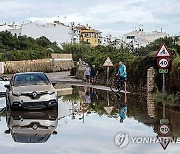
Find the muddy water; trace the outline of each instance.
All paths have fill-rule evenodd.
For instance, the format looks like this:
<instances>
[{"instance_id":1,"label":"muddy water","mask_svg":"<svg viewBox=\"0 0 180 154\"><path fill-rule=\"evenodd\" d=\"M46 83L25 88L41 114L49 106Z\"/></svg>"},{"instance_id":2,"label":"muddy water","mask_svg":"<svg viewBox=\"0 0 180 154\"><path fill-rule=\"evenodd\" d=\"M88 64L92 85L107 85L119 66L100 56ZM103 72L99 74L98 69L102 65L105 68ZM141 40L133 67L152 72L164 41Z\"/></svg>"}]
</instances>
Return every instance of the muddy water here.
<instances>
[{"instance_id":1,"label":"muddy water","mask_svg":"<svg viewBox=\"0 0 180 154\"><path fill-rule=\"evenodd\" d=\"M60 86L58 90L59 100L59 105L57 110L53 111L18 111L9 113L5 111L0 111L0 154L19 154L23 153L30 154L67 154L87 154L91 153L96 154L114 154L123 152L128 153L179 153L180 149L180 143L173 143L167 144L165 151L158 141L157 137L162 137L164 133L180 142L177 137L180 137L180 107L176 106L167 106L162 104L158 104L154 102L150 94L147 99L141 99L138 95L124 94L117 95L108 91L99 90L88 87L82 87ZM160 123L166 123L170 129L166 132L165 127L160 133ZM5 99L0 97L0 110L5 103ZM143 138L147 141L142 142Z\"/></svg>"}]
</instances>

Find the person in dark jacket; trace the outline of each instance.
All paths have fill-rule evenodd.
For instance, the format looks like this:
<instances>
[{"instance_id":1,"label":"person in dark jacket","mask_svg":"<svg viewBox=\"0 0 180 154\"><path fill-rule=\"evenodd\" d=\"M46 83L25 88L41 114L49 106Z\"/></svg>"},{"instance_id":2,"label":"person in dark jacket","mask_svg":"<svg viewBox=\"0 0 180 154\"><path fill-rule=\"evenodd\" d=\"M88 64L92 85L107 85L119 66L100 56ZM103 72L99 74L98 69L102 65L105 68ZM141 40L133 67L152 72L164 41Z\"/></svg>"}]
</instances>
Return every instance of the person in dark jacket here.
<instances>
[{"instance_id":1,"label":"person in dark jacket","mask_svg":"<svg viewBox=\"0 0 180 154\"><path fill-rule=\"evenodd\" d=\"M98 73L97 69L94 64L93 66L92 64L91 73L91 80L92 84L95 84L96 81L96 77Z\"/></svg>"}]
</instances>

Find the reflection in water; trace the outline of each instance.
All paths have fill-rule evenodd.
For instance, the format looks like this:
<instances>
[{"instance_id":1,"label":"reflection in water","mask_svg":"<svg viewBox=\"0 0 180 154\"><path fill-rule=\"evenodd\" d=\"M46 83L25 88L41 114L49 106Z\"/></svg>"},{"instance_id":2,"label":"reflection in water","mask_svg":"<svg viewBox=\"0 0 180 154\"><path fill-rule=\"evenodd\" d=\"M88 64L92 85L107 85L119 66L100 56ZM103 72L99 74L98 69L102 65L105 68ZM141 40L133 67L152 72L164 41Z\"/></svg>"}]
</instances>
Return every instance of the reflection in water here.
<instances>
[{"instance_id":1,"label":"reflection in water","mask_svg":"<svg viewBox=\"0 0 180 154\"><path fill-rule=\"evenodd\" d=\"M58 96L71 95L72 93L72 89L73 91L72 86L68 85L61 85L57 84L56 83L55 88L57 91Z\"/></svg>"},{"instance_id":2,"label":"reflection in water","mask_svg":"<svg viewBox=\"0 0 180 154\"><path fill-rule=\"evenodd\" d=\"M59 119L66 119L65 121L67 122L67 118L65 117L71 116L73 120L74 119L78 119L85 121L85 116L92 113L96 113L100 115L106 114L108 117L112 117L116 118L120 117L121 124L126 117L127 115L127 93L117 94L112 93L108 91L97 90L97 89L87 86L83 87L85 88L75 88L72 93L72 95L63 96L59 98Z\"/></svg>"},{"instance_id":3,"label":"reflection in water","mask_svg":"<svg viewBox=\"0 0 180 154\"><path fill-rule=\"evenodd\" d=\"M75 92L78 95L74 101L77 103L78 108L76 111L75 117L78 116L77 120L78 119L83 119L83 123L84 122L87 115L92 113L96 113L101 116L102 115L106 115L110 118L112 118L119 119L121 123L126 119L128 119L132 117L137 120L137 121L146 125L150 127L153 127L154 131L154 132L158 134L158 128L160 119L162 119L163 111L163 109L158 106L155 105L152 94L148 93L146 103L145 102L141 100L137 100L140 98L134 98L131 96L127 96L127 94L126 93L122 93L118 95L114 95L116 94L106 91L98 90L88 86L84 87L80 88L82 87L76 88L74 89L72 95L66 96L68 97L75 96ZM72 108L72 104L73 100L72 99L69 107L70 108ZM175 112L167 111L171 113L171 115L177 113ZM60 111L60 113L62 109L62 113L64 111L61 107ZM171 126L173 125L171 122ZM172 111L174 110L173 108ZM168 119L168 114L167 117Z\"/></svg>"},{"instance_id":4,"label":"reflection in water","mask_svg":"<svg viewBox=\"0 0 180 154\"><path fill-rule=\"evenodd\" d=\"M51 135L52 134L56 134L56 132L55 130L57 126L58 121L57 118L58 115L57 110L52 110L48 111L15 111L7 113L6 119L8 130L5 131L6 134L11 134L15 142L26 143L43 143L47 141Z\"/></svg>"},{"instance_id":5,"label":"reflection in water","mask_svg":"<svg viewBox=\"0 0 180 154\"><path fill-rule=\"evenodd\" d=\"M44 153L83 153L81 154L98 153L108 154L110 153L117 154L121 151L127 153L131 153L133 149L133 153L139 153L141 149L149 149L153 152L158 153L164 153L164 151L158 142L158 144L130 144L125 148L120 150L116 148L113 141L114 137L117 133L125 131L131 136L141 136L145 137L150 136L154 137L162 135L159 133L160 119L163 119L163 105L160 103L151 102L143 99L137 95L125 94L116 95L109 91L104 91L95 89L91 86L81 87L72 87L72 92L66 91L68 87L62 86L60 91L63 91L59 97L58 102L58 114L52 111L22 112L13 112L7 114L7 124L9 129L5 132L11 134L16 142L11 141L11 137L8 137L4 132L7 128L5 124L5 118L6 112L0 113L1 118L0 125L1 123L0 131L1 139L0 146L2 153L10 153L19 154L28 148L30 154L32 153L37 154L40 150ZM166 105L165 110L165 117L169 122L170 132L169 136L178 137L180 136L180 114L178 105L174 107ZM167 153L173 153L171 150L178 152L178 145L172 145L170 144L166 150ZM18 142L34 143L47 142L43 144L20 144ZM59 132L56 136L52 136L48 139L50 135L56 133L55 129ZM85 100L87 94L90 101ZM120 119L123 119L123 123L120 125ZM152 100L150 95L148 95L150 101ZM57 116L59 120L57 126ZM53 116L55 118L50 120Z\"/></svg>"},{"instance_id":6,"label":"reflection in water","mask_svg":"<svg viewBox=\"0 0 180 154\"><path fill-rule=\"evenodd\" d=\"M95 88L90 88L91 102L94 103L98 100L98 96Z\"/></svg>"},{"instance_id":7,"label":"reflection in water","mask_svg":"<svg viewBox=\"0 0 180 154\"><path fill-rule=\"evenodd\" d=\"M155 118L155 102L154 102L152 93L147 93L147 105L148 115L153 118Z\"/></svg>"},{"instance_id":8,"label":"reflection in water","mask_svg":"<svg viewBox=\"0 0 180 154\"><path fill-rule=\"evenodd\" d=\"M120 122L123 123L123 120L126 119L127 113L127 95L125 92L124 96L125 94L124 99L124 101L120 100L119 104L120 108L119 114L120 118Z\"/></svg>"},{"instance_id":9,"label":"reflection in water","mask_svg":"<svg viewBox=\"0 0 180 154\"><path fill-rule=\"evenodd\" d=\"M86 104L90 104L91 102L91 94L89 90L85 91L85 102Z\"/></svg>"}]
</instances>

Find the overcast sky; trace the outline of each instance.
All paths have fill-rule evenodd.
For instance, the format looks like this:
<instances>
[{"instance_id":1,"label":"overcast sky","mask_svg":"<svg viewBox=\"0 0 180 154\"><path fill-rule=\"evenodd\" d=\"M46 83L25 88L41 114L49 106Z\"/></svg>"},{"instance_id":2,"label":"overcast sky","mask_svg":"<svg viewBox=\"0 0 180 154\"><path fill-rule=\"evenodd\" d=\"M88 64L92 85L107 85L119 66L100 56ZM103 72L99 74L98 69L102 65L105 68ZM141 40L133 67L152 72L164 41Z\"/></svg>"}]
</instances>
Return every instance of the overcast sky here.
<instances>
[{"instance_id":1,"label":"overcast sky","mask_svg":"<svg viewBox=\"0 0 180 154\"><path fill-rule=\"evenodd\" d=\"M136 28L143 27L145 31L150 32L154 30L158 30L162 29L171 35L180 35L180 0L28 0L0 0L0 24L6 23L19 22L17 23L32 21L50 21L59 19L62 23L63 22L67 23L72 22L84 24L88 24L92 27L98 30L103 32L104 35L109 33L114 35L120 37L125 33L134 30L136 26Z\"/></svg>"}]
</instances>

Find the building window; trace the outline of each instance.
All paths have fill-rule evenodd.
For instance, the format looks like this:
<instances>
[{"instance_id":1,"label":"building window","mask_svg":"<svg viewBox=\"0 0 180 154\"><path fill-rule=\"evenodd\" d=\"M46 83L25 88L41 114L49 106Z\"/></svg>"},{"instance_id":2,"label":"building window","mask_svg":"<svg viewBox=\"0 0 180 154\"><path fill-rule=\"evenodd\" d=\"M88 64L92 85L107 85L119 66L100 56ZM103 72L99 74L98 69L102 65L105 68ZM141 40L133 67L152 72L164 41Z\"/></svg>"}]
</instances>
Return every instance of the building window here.
<instances>
[{"instance_id":1,"label":"building window","mask_svg":"<svg viewBox=\"0 0 180 154\"><path fill-rule=\"evenodd\" d=\"M127 36L127 39L135 39L135 36Z\"/></svg>"}]
</instances>

